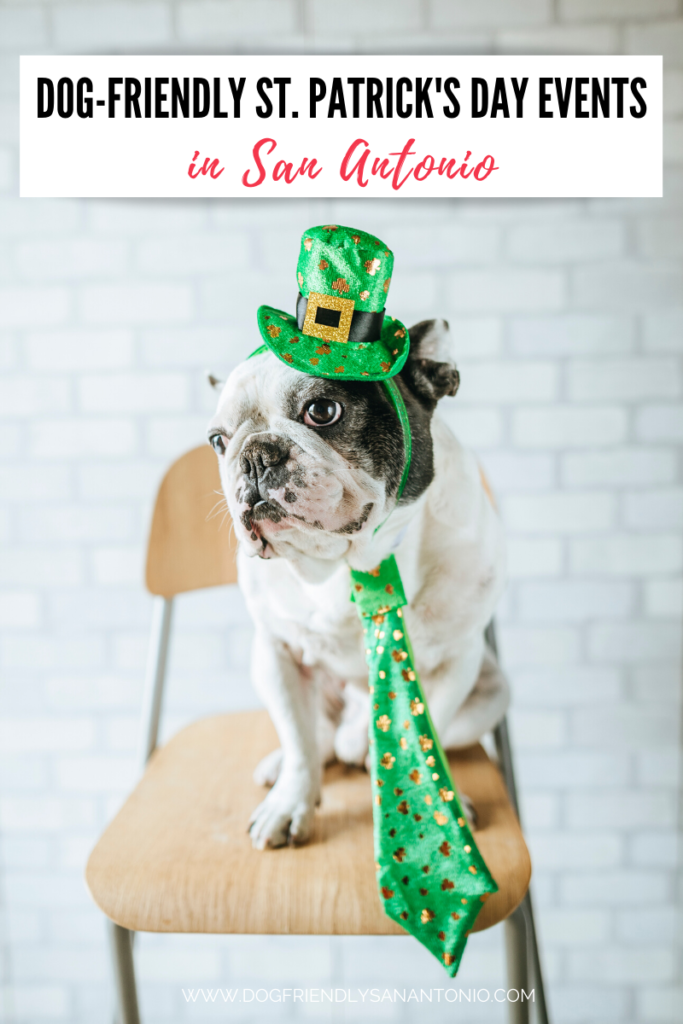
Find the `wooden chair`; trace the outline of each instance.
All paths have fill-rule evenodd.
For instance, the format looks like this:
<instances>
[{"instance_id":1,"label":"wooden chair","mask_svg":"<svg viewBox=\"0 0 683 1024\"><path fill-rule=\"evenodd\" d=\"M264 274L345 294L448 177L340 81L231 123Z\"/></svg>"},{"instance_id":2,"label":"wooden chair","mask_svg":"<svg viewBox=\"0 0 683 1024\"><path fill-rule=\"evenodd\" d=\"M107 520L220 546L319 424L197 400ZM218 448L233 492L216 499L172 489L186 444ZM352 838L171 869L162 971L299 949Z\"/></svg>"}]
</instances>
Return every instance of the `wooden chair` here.
<instances>
[{"instance_id":1,"label":"wooden chair","mask_svg":"<svg viewBox=\"0 0 683 1024\"><path fill-rule=\"evenodd\" d=\"M139 1024L132 944L135 931L257 934L396 935L405 933L383 913L376 889L373 850L371 792L366 772L337 764L327 769L312 841L301 848L254 852L245 828L250 812L264 795L251 778L256 762L278 744L275 731L265 711L220 715L190 724L158 750L157 744L174 597L186 591L237 582L234 533L211 515L221 488L215 455L207 445L188 452L170 467L158 491L148 546L146 584L154 599L154 617L143 708L139 783L93 849L86 868L86 881L94 900L109 919L120 1024ZM483 906L475 926L478 931L505 920L509 987L530 992L530 963L540 1024L547 1021L529 892L530 860L519 824L506 722L495 731L503 777L479 745L449 756L456 784L472 798L479 817L476 841L501 890ZM528 1024L529 1002L509 1003L512 1024Z\"/></svg>"}]
</instances>

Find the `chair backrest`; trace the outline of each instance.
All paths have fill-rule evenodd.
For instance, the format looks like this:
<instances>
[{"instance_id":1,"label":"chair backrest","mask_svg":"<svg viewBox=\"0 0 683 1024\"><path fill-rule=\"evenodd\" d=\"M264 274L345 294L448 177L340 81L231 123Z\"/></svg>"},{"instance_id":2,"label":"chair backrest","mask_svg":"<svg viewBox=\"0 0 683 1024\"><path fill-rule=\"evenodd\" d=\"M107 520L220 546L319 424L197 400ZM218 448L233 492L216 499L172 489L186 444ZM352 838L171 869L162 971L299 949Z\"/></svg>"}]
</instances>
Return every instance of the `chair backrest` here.
<instances>
[{"instance_id":1,"label":"chair backrest","mask_svg":"<svg viewBox=\"0 0 683 1024\"><path fill-rule=\"evenodd\" d=\"M171 465L163 479L157 495L147 549L146 586L152 594L168 598L187 591L237 582L236 555L238 545L230 515L225 506L219 475L216 455L207 444L188 452Z\"/></svg>"}]
</instances>

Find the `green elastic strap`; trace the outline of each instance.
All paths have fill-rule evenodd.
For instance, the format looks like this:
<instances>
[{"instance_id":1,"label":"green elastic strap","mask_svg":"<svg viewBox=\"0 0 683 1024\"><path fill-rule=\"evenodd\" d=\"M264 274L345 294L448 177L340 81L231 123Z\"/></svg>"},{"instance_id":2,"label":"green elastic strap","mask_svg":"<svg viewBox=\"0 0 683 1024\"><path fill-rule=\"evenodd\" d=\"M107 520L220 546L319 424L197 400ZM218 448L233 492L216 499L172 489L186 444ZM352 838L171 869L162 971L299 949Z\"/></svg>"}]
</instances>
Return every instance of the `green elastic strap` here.
<instances>
[{"instance_id":1,"label":"green elastic strap","mask_svg":"<svg viewBox=\"0 0 683 1024\"><path fill-rule=\"evenodd\" d=\"M387 378L383 381L389 398L398 417L402 431L404 450L404 467L396 498L397 504L402 495L410 472L412 452L412 438L408 415L402 394L394 378ZM271 350L264 344L254 350L247 358L248 359Z\"/></svg>"},{"instance_id":2,"label":"green elastic strap","mask_svg":"<svg viewBox=\"0 0 683 1024\"><path fill-rule=\"evenodd\" d=\"M402 495L410 472L412 450L412 439L408 415L402 394L394 378L387 378L383 382L401 424L404 448L404 467L397 494L397 504Z\"/></svg>"}]
</instances>

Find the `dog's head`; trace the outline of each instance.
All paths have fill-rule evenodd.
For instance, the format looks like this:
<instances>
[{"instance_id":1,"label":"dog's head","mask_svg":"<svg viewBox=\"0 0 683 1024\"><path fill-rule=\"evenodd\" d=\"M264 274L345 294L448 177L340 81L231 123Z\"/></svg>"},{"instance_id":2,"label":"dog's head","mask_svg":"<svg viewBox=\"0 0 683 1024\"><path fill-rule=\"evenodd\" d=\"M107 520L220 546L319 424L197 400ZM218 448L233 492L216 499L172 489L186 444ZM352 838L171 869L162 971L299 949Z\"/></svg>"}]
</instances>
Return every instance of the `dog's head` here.
<instances>
[{"instance_id":1,"label":"dog's head","mask_svg":"<svg viewBox=\"0 0 683 1024\"><path fill-rule=\"evenodd\" d=\"M209 427L208 437L218 456L223 489L241 543L248 553L263 557L308 555L315 558L336 559L343 557L352 543L373 532L394 507L404 465L403 437L397 414L382 382L348 382L312 377L287 366L267 352L239 364L223 387L216 414ZM425 491L434 476L430 420L439 398L457 391L460 376L449 354L448 323L434 320L421 322L410 329L410 355L398 378L411 425L413 450L410 474L399 504L412 503Z\"/></svg>"}]
</instances>

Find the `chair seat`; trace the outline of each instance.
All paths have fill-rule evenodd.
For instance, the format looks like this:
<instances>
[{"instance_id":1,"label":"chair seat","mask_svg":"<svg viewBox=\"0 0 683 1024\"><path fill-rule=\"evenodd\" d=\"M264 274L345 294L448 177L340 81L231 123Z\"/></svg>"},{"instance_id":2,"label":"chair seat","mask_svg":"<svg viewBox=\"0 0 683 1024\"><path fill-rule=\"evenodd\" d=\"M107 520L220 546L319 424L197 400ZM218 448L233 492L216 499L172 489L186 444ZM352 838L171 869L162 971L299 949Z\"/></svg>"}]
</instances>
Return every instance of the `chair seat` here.
<instances>
[{"instance_id":1,"label":"chair seat","mask_svg":"<svg viewBox=\"0 0 683 1024\"><path fill-rule=\"evenodd\" d=\"M279 744L267 712L257 711L208 718L188 726L154 754L141 781L97 843L86 868L86 881L96 904L115 923L134 931L260 934L406 934L383 913L376 887L373 848L371 789L367 772L335 764L325 772L322 802L316 814L313 840L302 847L254 851L247 833L248 816L266 792L252 781L252 771L260 759ZM480 745L449 755L456 785L472 799L480 822L474 838L501 890L484 904L474 930L487 928L508 916L524 897L532 872L528 852L500 774Z\"/></svg>"}]
</instances>

